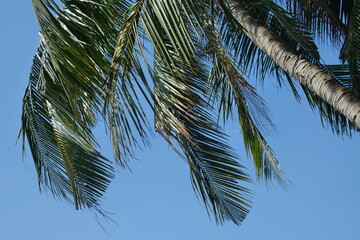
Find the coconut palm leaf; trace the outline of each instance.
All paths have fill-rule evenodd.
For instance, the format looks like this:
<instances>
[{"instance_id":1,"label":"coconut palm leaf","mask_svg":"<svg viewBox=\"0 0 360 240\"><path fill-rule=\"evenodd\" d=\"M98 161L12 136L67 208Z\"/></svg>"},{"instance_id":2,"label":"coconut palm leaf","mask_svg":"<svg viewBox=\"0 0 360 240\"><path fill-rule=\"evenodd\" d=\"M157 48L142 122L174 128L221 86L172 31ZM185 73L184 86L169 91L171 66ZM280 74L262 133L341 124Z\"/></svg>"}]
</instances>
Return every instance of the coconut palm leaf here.
<instances>
[{"instance_id":1,"label":"coconut palm leaf","mask_svg":"<svg viewBox=\"0 0 360 240\"><path fill-rule=\"evenodd\" d=\"M69 102L65 100L66 95L63 91L61 102L53 99L49 90L61 92L63 90L54 83L52 72L48 70L53 68L49 59L50 57L44 44L42 42L34 59L29 83L23 99L22 130L23 139L27 137L30 147L38 175L40 189L49 189L55 196L63 198L74 204L77 209L87 207L95 210L103 215L106 215L101 208L99 201L113 177L113 169L109 161L100 154L96 149L96 144L90 130L85 125L77 123L74 115L71 111Z\"/></svg>"},{"instance_id":2,"label":"coconut palm leaf","mask_svg":"<svg viewBox=\"0 0 360 240\"><path fill-rule=\"evenodd\" d=\"M343 38L346 34L347 30L347 24L350 11L352 7L353 1L340 1L318 0L313 1L303 0L292 0L286 2L287 9L298 19L302 22L308 26L308 29L322 39L322 41L330 40L340 46Z\"/></svg>"},{"instance_id":3,"label":"coconut palm leaf","mask_svg":"<svg viewBox=\"0 0 360 240\"><path fill-rule=\"evenodd\" d=\"M93 127L97 124L97 115L101 114L106 95L104 89L106 78L111 66L111 59L119 28L122 22L122 15L129 6L126 2L112 1L63 1L64 6L60 9L55 1L48 1L34 0L33 5L41 30L42 40L40 49L32 70L32 75L36 76L36 83L31 83L24 102L23 119L23 132L29 142L36 164L41 166L45 166L41 157L46 161L52 161L51 166L54 170L46 168L50 172L46 178L39 174L39 182L51 182L48 186L57 196L61 196L67 199L72 195L76 208L89 207L95 208L98 200L106 189L112 176L112 168L108 161L95 150L97 144L92 134ZM135 115L142 110L134 110L136 99L132 85L126 84L123 88L128 87L126 91L121 92L121 96L127 98L133 97L133 102L126 102L122 111L129 115L131 119L121 128L130 136L134 124L140 130L138 122L142 119L143 115ZM37 109L31 110L33 106L29 103L34 97L35 92L40 96L38 100ZM50 160L44 154L45 150L38 149L47 147L53 150ZM49 179L55 171L60 171L54 180L43 180L40 178ZM122 142L124 150L132 147L129 142ZM38 113L41 117L41 123L33 123L37 118ZM39 132L43 125L49 130ZM43 147L45 141L49 141L50 146ZM39 171L44 171L42 167L38 167ZM38 151L43 151L41 156ZM56 168L56 164L60 165Z\"/></svg>"},{"instance_id":4,"label":"coconut palm leaf","mask_svg":"<svg viewBox=\"0 0 360 240\"><path fill-rule=\"evenodd\" d=\"M136 83L146 100L151 104L146 90L151 94L150 88L140 65L136 48L136 42L139 42L138 38L139 30L139 23L142 5L145 1L136 1L128 10L124 16L124 21L119 32L114 51L107 81L107 94L104 108L104 112L108 120L108 126L110 130L110 134L113 145L114 153L116 162L123 166L127 165L128 156L134 157L132 145L139 146L136 135L133 132L138 132L140 137L145 145L149 144L147 137L146 130L149 129L149 124L140 103L136 89L133 83ZM131 123L133 123L134 131L132 131ZM139 82L138 78L142 79Z\"/></svg>"},{"instance_id":5,"label":"coconut palm leaf","mask_svg":"<svg viewBox=\"0 0 360 240\"><path fill-rule=\"evenodd\" d=\"M360 48L360 45L358 40L360 35L360 5L359 1L355 1L349 18L348 31L346 35L345 41L342 47L340 54L340 59L349 63L350 70L350 74L352 81L351 88L355 93L360 94L360 56L359 52Z\"/></svg>"},{"instance_id":6,"label":"coconut palm leaf","mask_svg":"<svg viewBox=\"0 0 360 240\"><path fill-rule=\"evenodd\" d=\"M179 85L184 81L195 81L192 71L186 70L182 64L180 74L175 77L168 74L174 69L166 69L166 64L159 62L161 59L156 59L155 71L156 75L155 89L156 103L155 107L156 119L156 128L169 142L173 146L175 145L174 140L179 145L183 152L190 167L192 181L194 188L205 204L208 211L213 213L216 221L221 224L224 220L230 220L237 224L243 220L248 212L249 204L249 190L238 185L238 181L249 181L248 176L243 172L242 167L237 161L236 156L233 151L226 143L227 138L207 113L205 99L195 92L198 89L186 88L186 85ZM206 81L205 75L203 81Z\"/></svg>"},{"instance_id":7,"label":"coconut palm leaf","mask_svg":"<svg viewBox=\"0 0 360 240\"><path fill-rule=\"evenodd\" d=\"M214 61L211 69L209 86L210 96L218 98L220 108L224 113L226 120L235 107L242 130L246 150L253 156L257 177L269 181L274 177L281 183L285 183L281 173L281 168L273 153L259 130L260 129L266 132L273 130L274 126L267 114L268 110L263 101L256 93L254 88L245 80L232 60L232 56L225 49L211 21L211 17L204 13L211 12L203 10L208 6L201 3L188 3L188 7L199 26L201 26L203 37L206 42L206 52L212 56L208 57Z\"/></svg>"},{"instance_id":8,"label":"coconut palm leaf","mask_svg":"<svg viewBox=\"0 0 360 240\"><path fill-rule=\"evenodd\" d=\"M208 211L212 212L217 222L221 223L225 220L230 220L237 224L241 222L248 212L249 204L249 190L238 185L238 181L249 181L248 176L244 173L241 165L236 161L236 157L233 151L226 142L226 136L210 116L205 98L208 75L204 63L200 62L202 53L198 52L193 36L186 26L189 19L184 9L184 5L179 1L149 1L144 10L144 28L153 44L155 49L154 69L155 123L156 130L169 142L177 152L181 154L177 146L179 146L190 167L192 181L194 188L205 204ZM174 12L181 13L174 16Z\"/></svg>"}]
</instances>

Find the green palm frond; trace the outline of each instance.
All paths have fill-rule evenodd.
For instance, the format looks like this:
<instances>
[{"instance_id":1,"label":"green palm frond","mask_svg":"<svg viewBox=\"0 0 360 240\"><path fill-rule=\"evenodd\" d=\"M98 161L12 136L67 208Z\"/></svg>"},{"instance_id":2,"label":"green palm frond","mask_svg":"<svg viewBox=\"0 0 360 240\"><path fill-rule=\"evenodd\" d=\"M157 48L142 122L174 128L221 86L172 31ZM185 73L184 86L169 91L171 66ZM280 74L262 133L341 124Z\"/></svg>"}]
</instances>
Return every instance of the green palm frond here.
<instances>
[{"instance_id":1,"label":"green palm frond","mask_svg":"<svg viewBox=\"0 0 360 240\"><path fill-rule=\"evenodd\" d=\"M101 52L101 50L96 48L99 45L95 43L96 36L95 32L101 31L98 24L88 16L92 14L85 11L94 11L88 4L78 3L74 5L69 2L65 5L63 9L58 8L54 1L49 1L33 0L33 6L41 29L41 33L49 53L55 72L57 76L56 80L62 87L65 91L69 99L75 99L82 95L84 99L89 99L90 109L99 109L101 105L101 86L106 59ZM82 112L78 103L74 101L70 101L71 107L78 121L83 120L95 119L86 116L86 112ZM95 122L90 122L91 125L94 126ZM96 8L97 4L92 7Z\"/></svg>"},{"instance_id":2,"label":"green palm frond","mask_svg":"<svg viewBox=\"0 0 360 240\"><path fill-rule=\"evenodd\" d=\"M348 88L353 88L353 83L351 75L350 65L343 63L345 64L326 65L326 66L334 75L339 81L340 83Z\"/></svg>"},{"instance_id":3,"label":"green palm frond","mask_svg":"<svg viewBox=\"0 0 360 240\"><path fill-rule=\"evenodd\" d=\"M48 71L53 67L49 62L47 50L43 44L41 44L35 57L34 60L29 83L23 99L22 130L23 139L27 138L29 143L32 154L38 175L39 185L41 189L49 189L55 196L64 198L75 205L76 209L87 207L95 210L103 214L99 201L113 177L113 169L108 160L101 155L96 149L96 144L90 130L84 125L77 122L74 115L71 111L70 104L65 98L66 96L62 89L53 84L52 73ZM58 102L48 96L51 91L61 92L63 102Z\"/></svg>"},{"instance_id":4,"label":"green palm frond","mask_svg":"<svg viewBox=\"0 0 360 240\"><path fill-rule=\"evenodd\" d=\"M176 146L180 147L189 165L194 188L205 204L208 211L212 212L217 222L221 223L225 220L230 220L238 224L244 219L250 206L249 197L249 190L238 185L238 181L249 181L248 176L243 172L242 167L237 161L232 149L226 142L226 137L208 113L209 106L206 102L206 91L208 75L204 63L200 62L202 54L197 49L193 34L186 28L189 18L180 1L149 1L144 11L144 27L155 48L154 73L155 117L155 128L171 145L179 153ZM177 18L173 17L173 12L178 12ZM174 28L168 26L179 26Z\"/></svg>"},{"instance_id":5,"label":"green palm frond","mask_svg":"<svg viewBox=\"0 0 360 240\"><path fill-rule=\"evenodd\" d=\"M130 81L136 75L141 76L144 84L144 76L135 55L130 52L126 54L127 67L132 66L120 76L122 81L117 81L119 67L115 63L120 59L119 50L125 45L119 46L120 42L116 42L117 35L124 21L123 17L128 11L130 4L126 1L63 1L64 7L60 9L54 1L33 0L34 6L46 44L49 49L51 60L55 67L58 81L65 90L69 99L79 98L82 94L84 101L88 101L89 108L97 113L101 113L105 102L105 117L108 121L108 125L117 163L125 166L129 155L132 156L133 147L139 145L133 136L133 131L137 131L142 138L144 143L148 144L145 131L148 125L143 111L135 93L134 83ZM70 101L72 110L79 121L92 119L91 126L95 125L97 119L93 116L87 116L88 111L82 111L76 103ZM109 77L110 81L106 81L110 71Z\"/></svg>"},{"instance_id":6,"label":"green palm frond","mask_svg":"<svg viewBox=\"0 0 360 240\"><path fill-rule=\"evenodd\" d=\"M208 213L213 215L217 223L222 223L227 219L239 225L251 208L251 192L243 184L251 181L234 150L229 145L228 137L220 125L219 116L224 116L224 122L235 116L240 123L246 151L253 158L257 177L268 182L275 179L286 186L279 163L264 136L274 130L266 104L247 80L246 74L254 69L262 80L269 74L285 77L294 91L295 97L300 96L292 79L277 66L270 57L260 51L245 35L241 26L232 17L225 0L210 1L160 0L119 1L113 0L90 0L76 1L32 0L41 30L42 42L34 62L31 81L25 95L22 130L29 143L38 172L40 185L51 190L56 195L74 203L77 208L89 207L101 212L99 201L113 176L113 170L109 162L96 150L97 144L92 132L100 117L104 118L109 131L116 163L124 167L134 155L134 147L148 146L147 131L150 127L142 103L145 99L154 113L155 129L189 165L191 180L195 192L204 202ZM303 57L320 66L320 60L311 30L301 18L296 18L275 0L239 1L267 27L276 33ZM307 90L304 90L312 107L318 107L326 120L343 130L346 119L341 117L328 105ZM151 54L145 54L147 46ZM148 82L148 73L153 82ZM148 58L153 53L153 61Z\"/></svg>"},{"instance_id":7,"label":"green palm frond","mask_svg":"<svg viewBox=\"0 0 360 240\"><path fill-rule=\"evenodd\" d=\"M107 94L105 103L104 112L108 121L108 125L113 146L116 162L123 166L127 164L127 160L129 156L134 157L133 152L133 145L138 146L137 136L133 132L138 132L140 137L145 145L149 143L147 138L146 129L149 129L149 123L147 122L145 114L141 106L134 83L134 81L150 104L151 104L147 96L146 91L150 93L148 84L139 62L136 49L136 42L139 42L138 37L139 25L141 10L144 1L136 1L128 10L125 14L123 23L119 32L114 51L107 81ZM135 127L134 131L130 130ZM137 80L141 77L141 81Z\"/></svg>"},{"instance_id":8,"label":"green palm frond","mask_svg":"<svg viewBox=\"0 0 360 240\"><path fill-rule=\"evenodd\" d=\"M33 0L33 5L41 30L42 42L32 73L36 78L36 83L31 83L24 101L23 116L23 133L28 139L35 161L38 166L40 182L51 182L48 187L58 195L70 200L68 194L72 196L76 208L90 207L99 210L97 202L106 189L113 175L113 170L109 162L95 150L97 144L92 134L93 129L102 110L106 96L105 87L107 74L109 73L117 35L122 22L122 16L130 5L123 1L63 1L63 8L58 7L56 1L49 1ZM143 111L135 104L137 100L132 84L126 83L121 86L122 90L119 96L123 99L133 99L124 103L123 109L119 109L114 103L114 109L130 116L130 120L122 128L127 135L132 135L133 128L128 125L135 125L136 129L142 130ZM30 103L35 96L39 96L36 110ZM124 149L132 148L131 142L124 142L123 155L127 155ZM52 150L50 159L45 154ZM49 161L51 169L43 162ZM57 174L52 180L48 180L53 174ZM45 170L49 172L46 176L42 174ZM134 66L138 71L140 66ZM39 131L40 128L48 129Z\"/></svg>"},{"instance_id":9,"label":"green palm frond","mask_svg":"<svg viewBox=\"0 0 360 240\"><path fill-rule=\"evenodd\" d=\"M340 54L340 59L345 62L348 62L350 69L350 76L352 80L351 88L355 93L360 94L360 45L359 41L360 37L360 1L355 1L354 5L351 12L349 19L348 31L346 35L345 41L342 47Z\"/></svg>"},{"instance_id":10,"label":"green palm frond","mask_svg":"<svg viewBox=\"0 0 360 240\"><path fill-rule=\"evenodd\" d=\"M320 61L320 56L312 34L309 30L306 25L299 21L286 10L282 7L275 3L271 1L266 0L262 0L262 8L266 9L271 13L271 17L266 21L271 22L267 25L270 29L274 29L279 28L278 32L281 37L286 41L290 40L295 43L291 43L290 45L294 46L297 51L302 54L314 62ZM282 34L289 35L286 37L280 35L284 35Z\"/></svg>"},{"instance_id":11,"label":"green palm frond","mask_svg":"<svg viewBox=\"0 0 360 240\"><path fill-rule=\"evenodd\" d=\"M201 85L206 87L206 74L202 83L198 82L199 72L194 73L183 65L168 69L166 64L161 62L161 59L156 58L155 64L155 71L156 77L155 88L156 106L155 104L156 124L156 128L173 147L175 145L174 140L178 143L184 153L190 167L192 180L194 188L197 192L204 202L208 210L213 213L217 222L221 223L225 220L230 220L237 224L243 220L247 213L250 206L248 198L249 190L238 185L238 181L249 181L248 176L243 172L242 167L237 161L232 149L226 143L226 137L221 131L220 127L216 125L207 112L207 105L204 98L199 94L206 89L201 89ZM179 69L176 75L171 75L174 69ZM193 82L191 88L185 81Z\"/></svg>"},{"instance_id":12,"label":"green palm frond","mask_svg":"<svg viewBox=\"0 0 360 240\"><path fill-rule=\"evenodd\" d=\"M248 153L252 155L256 172L256 175L258 179L262 178L268 182L274 178L278 180L286 188L286 180L283 179L281 167L269 145L267 143L259 129L269 129L274 128L271 121L265 113L268 110L259 97L255 95L256 98L251 99L248 95L241 84L242 76L233 70L236 70L223 68L227 65L220 61L215 61L213 68L213 84L219 88L217 91L221 93L220 102L226 102L227 105L229 101L225 99L234 99L237 115L242 131L245 147ZM259 111L262 115L259 119ZM255 113L252 109L256 109Z\"/></svg>"},{"instance_id":13,"label":"green palm frond","mask_svg":"<svg viewBox=\"0 0 360 240\"><path fill-rule=\"evenodd\" d=\"M273 153L259 130L260 129L266 132L273 130L274 126L267 114L268 110L262 99L256 93L254 88L243 78L235 64L231 59L232 57L223 46L215 27L212 23L209 16L205 13L210 11L204 11L205 5L200 3L198 4L194 3L187 5L192 12L193 16L198 16L196 20L202 31L205 40L207 40L207 52L212 56L208 57L214 61L211 69L209 87L210 95L218 99L220 108L224 113L225 119L231 114L234 108L237 110L237 115L242 129L242 133L246 149L253 157L254 163L258 178L263 178L268 181L274 177L281 183L285 183L282 175L280 166Z\"/></svg>"},{"instance_id":14,"label":"green palm frond","mask_svg":"<svg viewBox=\"0 0 360 240\"><path fill-rule=\"evenodd\" d=\"M286 2L287 9L298 19L302 22L307 25L308 29L315 34L322 40L330 40L337 45L340 46L340 44L347 31L347 27L349 12L352 7L353 2L352 0L346 1L340 1L318 0L313 1L303 0L292 0Z\"/></svg>"},{"instance_id":15,"label":"green palm frond","mask_svg":"<svg viewBox=\"0 0 360 240\"><path fill-rule=\"evenodd\" d=\"M128 61L129 56L131 56L134 51L135 44L138 33L140 15L142 6L145 2L141 0L135 2L128 10L125 14L123 23L119 32L118 37L116 42L110 70L108 83L109 89L113 89L118 76L122 77L127 75L130 70L131 66ZM123 70L119 73L120 69ZM108 97L111 98L111 96Z\"/></svg>"},{"instance_id":16,"label":"green palm frond","mask_svg":"<svg viewBox=\"0 0 360 240\"><path fill-rule=\"evenodd\" d=\"M131 69L126 75L122 75L116 83L114 88L107 91L114 95L106 99L106 103L104 109L105 119L106 117L112 143L116 162L122 166L126 166L129 159L134 157L134 147L149 146L149 141L147 135L147 131L150 127L143 109L140 102L138 89L141 89L141 97L145 96L146 99L149 93L146 88L150 88L147 85L146 79L136 55L127 56L128 63L131 63ZM142 144L137 140L138 136L142 140ZM144 79L141 81L137 78ZM150 99L147 100L150 104Z\"/></svg>"}]
</instances>

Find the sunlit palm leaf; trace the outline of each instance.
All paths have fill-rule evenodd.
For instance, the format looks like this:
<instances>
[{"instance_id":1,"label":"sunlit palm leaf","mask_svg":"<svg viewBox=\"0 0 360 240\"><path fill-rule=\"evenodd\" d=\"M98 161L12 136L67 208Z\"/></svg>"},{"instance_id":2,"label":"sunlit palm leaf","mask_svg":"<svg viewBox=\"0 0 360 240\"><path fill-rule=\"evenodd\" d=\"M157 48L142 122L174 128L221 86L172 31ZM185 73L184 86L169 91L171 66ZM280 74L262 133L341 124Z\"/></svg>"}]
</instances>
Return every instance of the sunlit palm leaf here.
<instances>
[{"instance_id":1,"label":"sunlit palm leaf","mask_svg":"<svg viewBox=\"0 0 360 240\"><path fill-rule=\"evenodd\" d=\"M282 183L285 182L282 176L280 166L271 149L266 142L259 130L260 128L266 132L272 131L274 127L268 115L267 114L268 110L263 101L256 93L254 88L243 78L235 64L231 59L231 54L227 53L216 31L216 27L212 24L211 17L207 13L205 4L192 2L187 5L202 31L199 35L204 35L204 41L207 43L206 48L206 53L210 55L213 62L210 77L209 88L210 96L219 99L220 110L224 111L225 118L235 110L237 110L237 116L241 125L246 149L253 157L258 178L263 178L268 181L274 177Z\"/></svg>"},{"instance_id":2,"label":"sunlit palm leaf","mask_svg":"<svg viewBox=\"0 0 360 240\"><path fill-rule=\"evenodd\" d=\"M172 70L166 68L166 64L161 63L159 58L155 63L156 82L155 87L156 104L155 109L157 130L173 145L172 141L177 141L183 151L190 166L193 185L195 189L204 202L208 210L213 213L217 222L221 223L225 220L230 220L237 224L241 222L248 212L249 204L249 190L238 185L238 181L249 181L248 176L243 172L242 167L237 161L233 151L226 143L226 137L207 113L205 101L196 92L202 86L192 86L194 89L181 86L183 81L193 81L195 85L197 80L191 71L184 69L186 68L182 65L180 73L174 76L170 75ZM202 85L207 84L204 77ZM196 73L196 78L200 75Z\"/></svg>"},{"instance_id":3,"label":"sunlit palm leaf","mask_svg":"<svg viewBox=\"0 0 360 240\"><path fill-rule=\"evenodd\" d=\"M146 92L149 88L146 79L139 62L135 48L136 42L139 42L138 37L140 15L143 1L136 1L128 10L125 15L124 23L121 27L116 43L109 74L107 82L107 94L104 108L108 123L116 161L124 167L127 163L129 156L133 157L133 145L138 146L137 136L133 133L138 132L140 137L146 145L148 143L146 131L149 126L142 108L135 88L134 83L139 86L141 91L149 102ZM146 86L141 87L142 83ZM130 130L135 127L134 131ZM138 78L142 79L139 82Z\"/></svg>"},{"instance_id":4,"label":"sunlit palm leaf","mask_svg":"<svg viewBox=\"0 0 360 240\"><path fill-rule=\"evenodd\" d=\"M91 39L91 32L95 30L92 25L93 25L89 18L87 22L82 14L75 14L77 9L71 5L63 10L58 9L57 5L52 1L38 1L34 0L33 5L42 31L41 31L47 48L49 49L49 53L57 78L57 82L66 92L67 98L71 99L75 99L82 95L85 100L89 99L88 103L90 104L91 109L99 108L100 102L99 96L101 92L100 83L101 85L102 73L99 71L100 67L93 63L95 58L97 62L105 59L98 57L102 54L98 51L93 51L94 56L90 56L87 48L90 43L93 43ZM90 119L86 112L80 111L79 106L76 102L70 101L70 105L78 121ZM94 121L87 124L94 125Z\"/></svg>"},{"instance_id":5,"label":"sunlit palm leaf","mask_svg":"<svg viewBox=\"0 0 360 240\"><path fill-rule=\"evenodd\" d=\"M265 129L273 128L271 121L266 118L266 115L259 119L257 118L254 119L254 112L250 109L256 109L255 114L267 111L266 106L259 102L259 98L255 99L255 103L248 100L248 97L244 88L241 84L242 77L236 71L224 68L225 64L220 61L216 61L213 67L213 83L216 87L218 85L220 86L218 91L221 92L220 102L226 101L223 97L234 99L238 119L242 130L242 134L247 152L252 155L257 177L269 181L273 178L277 179L282 184L286 187L286 182L283 178L281 168L274 154L259 130L259 127ZM259 117L258 115L255 115L255 117Z\"/></svg>"},{"instance_id":6,"label":"sunlit palm leaf","mask_svg":"<svg viewBox=\"0 0 360 240\"><path fill-rule=\"evenodd\" d=\"M144 27L155 47L154 75L155 113L155 121L156 129L176 150L176 144L180 146L190 167L192 180L194 188L205 204L208 211L212 212L217 222L221 223L225 220L231 220L238 225L247 214L249 206L249 190L238 185L238 181L249 181L247 175L243 172L242 167L237 161L232 149L226 143L226 137L210 116L205 98L208 74L203 65L199 60L195 42L186 27L187 18L181 1L149 1L144 12ZM179 12L176 19L172 16L173 12ZM179 27L174 29L174 25Z\"/></svg>"}]
</instances>

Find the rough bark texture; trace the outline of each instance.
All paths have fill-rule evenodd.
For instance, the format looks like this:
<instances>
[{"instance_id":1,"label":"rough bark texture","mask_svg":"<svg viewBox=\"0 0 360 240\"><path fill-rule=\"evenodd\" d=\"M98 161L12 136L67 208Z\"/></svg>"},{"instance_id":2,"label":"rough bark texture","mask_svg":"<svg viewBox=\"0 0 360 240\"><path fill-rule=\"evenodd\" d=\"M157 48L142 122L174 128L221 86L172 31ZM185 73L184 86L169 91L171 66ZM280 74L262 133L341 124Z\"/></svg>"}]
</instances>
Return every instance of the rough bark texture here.
<instances>
[{"instance_id":1,"label":"rough bark texture","mask_svg":"<svg viewBox=\"0 0 360 240\"><path fill-rule=\"evenodd\" d=\"M248 12L240 7L236 0L228 0L229 5L233 15L238 22L243 26L245 34L263 51L269 56L286 72L297 80L304 86L312 91L328 103L345 116L360 130L360 99L348 89L342 85L333 77L309 61L303 58L291 48L281 39L274 33L268 29Z\"/></svg>"}]
</instances>

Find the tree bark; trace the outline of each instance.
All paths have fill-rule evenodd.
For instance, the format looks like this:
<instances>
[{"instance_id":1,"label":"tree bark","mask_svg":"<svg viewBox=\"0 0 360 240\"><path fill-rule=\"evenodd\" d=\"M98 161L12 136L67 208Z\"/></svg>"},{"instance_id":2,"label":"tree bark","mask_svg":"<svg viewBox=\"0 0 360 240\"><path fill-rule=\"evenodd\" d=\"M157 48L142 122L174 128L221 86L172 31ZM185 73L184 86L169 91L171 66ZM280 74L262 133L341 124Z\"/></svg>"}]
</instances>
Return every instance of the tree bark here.
<instances>
[{"instance_id":1,"label":"tree bark","mask_svg":"<svg viewBox=\"0 0 360 240\"><path fill-rule=\"evenodd\" d=\"M275 63L304 86L312 91L328 103L335 109L345 116L360 130L360 99L352 92L341 84L334 78L314 64L302 57L276 34L268 29L246 10L242 8L236 0L228 0L229 7L234 17L244 29L244 33L264 52L273 59Z\"/></svg>"}]
</instances>

